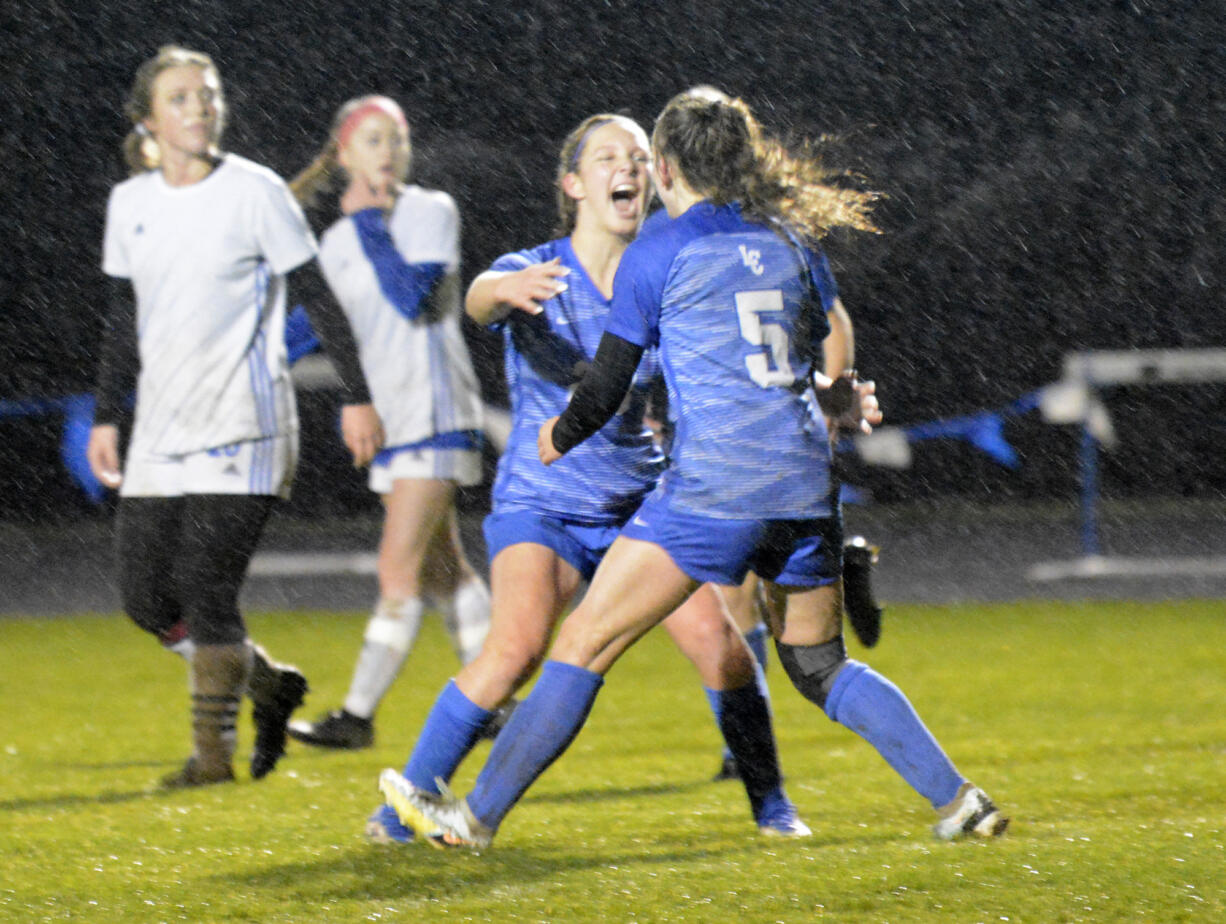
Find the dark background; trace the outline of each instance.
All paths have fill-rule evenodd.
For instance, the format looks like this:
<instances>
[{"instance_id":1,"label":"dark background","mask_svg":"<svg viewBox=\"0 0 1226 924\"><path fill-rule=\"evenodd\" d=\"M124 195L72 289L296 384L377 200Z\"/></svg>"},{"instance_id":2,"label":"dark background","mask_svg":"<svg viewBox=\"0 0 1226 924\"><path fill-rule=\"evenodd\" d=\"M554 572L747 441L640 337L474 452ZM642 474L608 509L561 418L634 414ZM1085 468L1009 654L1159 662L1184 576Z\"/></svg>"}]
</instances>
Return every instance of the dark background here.
<instances>
[{"instance_id":1,"label":"dark background","mask_svg":"<svg viewBox=\"0 0 1226 924\"><path fill-rule=\"evenodd\" d=\"M120 112L134 69L165 42L208 51L219 64L231 111L225 147L291 175L315 156L336 107L353 95L381 91L401 101L414 128L416 180L452 193L463 213L466 279L499 254L546 239L553 224L552 172L560 140L576 122L595 111L624 110L646 124L674 92L703 81L745 97L769 129L787 138L833 134L828 160L858 171L887 196L877 216L885 234L834 237L827 249L858 329L859 366L877 382L890 422L902 425L1000 407L1059 376L1062 355L1077 348L1224 347L1222 175L1226 164L1226 10L1221 3L1068 2L777 2L277 3L75 4L21 0L1 11L0 399L58 395L89 389L100 322L100 242L107 190L124 176L118 145L128 128ZM1105 458L1104 489L1109 496L1216 498L1226 493L1226 427L1221 386L1111 390L1106 396L1122 443ZM1027 415L1007 422L1006 434L1022 455L1021 469L1009 472L959 440L917 444L913 469L899 473L851 465L850 477L883 501L955 495L994 500L1072 496L1077 434ZM53 416L0 420L0 519L43 520L95 515L58 463L60 419ZM304 513L372 503L332 440L330 398L313 394L303 402L307 442L294 510ZM488 398L503 401L497 341L469 329Z\"/></svg>"}]
</instances>

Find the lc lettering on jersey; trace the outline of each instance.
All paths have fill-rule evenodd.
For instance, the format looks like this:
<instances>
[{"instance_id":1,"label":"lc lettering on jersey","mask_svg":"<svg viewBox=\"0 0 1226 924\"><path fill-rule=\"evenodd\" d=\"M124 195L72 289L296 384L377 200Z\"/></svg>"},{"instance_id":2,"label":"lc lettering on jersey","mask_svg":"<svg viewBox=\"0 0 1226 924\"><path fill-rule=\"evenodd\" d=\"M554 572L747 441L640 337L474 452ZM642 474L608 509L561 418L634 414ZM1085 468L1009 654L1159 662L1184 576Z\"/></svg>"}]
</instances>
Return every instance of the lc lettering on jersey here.
<instances>
[{"instance_id":1,"label":"lc lettering on jersey","mask_svg":"<svg viewBox=\"0 0 1226 924\"><path fill-rule=\"evenodd\" d=\"M756 249L749 249L742 243L739 248L743 263L748 268L756 275L762 275L764 272L764 268L761 264L761 252Z\"/></svg>"}]
</instances>

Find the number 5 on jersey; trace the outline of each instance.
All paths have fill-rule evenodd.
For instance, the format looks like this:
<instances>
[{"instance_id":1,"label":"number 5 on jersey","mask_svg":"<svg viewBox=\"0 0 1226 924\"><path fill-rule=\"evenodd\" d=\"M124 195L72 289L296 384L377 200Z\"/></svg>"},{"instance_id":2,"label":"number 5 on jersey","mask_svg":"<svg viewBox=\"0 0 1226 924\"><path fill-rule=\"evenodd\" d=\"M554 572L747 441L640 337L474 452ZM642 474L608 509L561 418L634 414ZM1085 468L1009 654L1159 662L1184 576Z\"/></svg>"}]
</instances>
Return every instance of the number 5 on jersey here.
<instances>
[{"instance_id":1,"label":"number 5 on jersey","mask_svg":"<svg viewBox=\"0 0 1226 924\"><path fill-rule=\"evenodd\" d=\"M768 352L753 353L745 358L745 365L752 380L761 388L791 387L796 379L789 362L790 348L788 331L777 322L764 322L761 316L768 312L778 313L784 310L783 292L779 289L738 292L734 295L741 335L751 345L765 347Z\"/></svg>"}]
</instances>

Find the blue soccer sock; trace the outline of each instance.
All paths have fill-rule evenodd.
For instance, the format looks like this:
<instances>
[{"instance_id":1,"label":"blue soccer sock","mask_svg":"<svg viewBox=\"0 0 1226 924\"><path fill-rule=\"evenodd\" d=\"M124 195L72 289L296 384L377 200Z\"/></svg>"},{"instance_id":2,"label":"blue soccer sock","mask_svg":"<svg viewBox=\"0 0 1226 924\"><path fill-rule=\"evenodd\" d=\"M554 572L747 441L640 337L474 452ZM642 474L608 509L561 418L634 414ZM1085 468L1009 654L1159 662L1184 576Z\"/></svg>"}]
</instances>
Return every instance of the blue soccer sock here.
<instances>
[{"instance_id":1,"label":"blue soccer sock","mask_svg":"<svg viewBox=\"0 0 1226 924\"><path fill-rule=\"evenodd\" d=\"M953 800L964 780L899 688L864 664L850 659L838 674L826 702L825 711L829 717L857 733L874 746L895 771L937 809Z\"/></svg>"},{"instance_id":2,"label":"blue soccer sock","mask_svg":"<svg viewBox=\"0 0 1226 924\"><path fill-rule=\"evenodd\" d=\"M768 701L763 692L765 685L759 669L756 680L736 689L721 691L706 689L706 694L729 751L735 760L742 781L745 786L755 819L759 816L767 797L780 790L782 780Z\"/></svg>"},{"instance_id":3,"label":"blue soccer sock","mask_svg":"<svg viewBox=\"0 0 1226 924\"><path fill-rule=\"evenodd\" d=\"M467 801L469 809L481 823L494 830L531 784L564 752L585 722L603 681L600 674L550 659L544 665L531 694L519 704L498 737Z\"/></svg>"},{"instance_id":4,"label":"blue soccer sock","mask_svg":"<svg viewBox=\"0 0 1226 924\"><path fill-rule=\"evenodd\" d=\"M764 673L767 667L767 643L769 636L769 631L765 623L760 622L744 634L744 639Z\"/></svg>"},{"instance_id":5,"label":"blue soccer sock","mask_svg":"<svg viewBox=\"0 0 1226 924\"><path fill-rule=\"evenodd\" d=\"M427 717L425 724L404 770L404 777L416 787L435 793L439 791L435 781L436 776L448 782L459 765L479 740L482 729L494 713L477 705L467 698L452 679L440 694Z\"/></svg>"}]
</instances>

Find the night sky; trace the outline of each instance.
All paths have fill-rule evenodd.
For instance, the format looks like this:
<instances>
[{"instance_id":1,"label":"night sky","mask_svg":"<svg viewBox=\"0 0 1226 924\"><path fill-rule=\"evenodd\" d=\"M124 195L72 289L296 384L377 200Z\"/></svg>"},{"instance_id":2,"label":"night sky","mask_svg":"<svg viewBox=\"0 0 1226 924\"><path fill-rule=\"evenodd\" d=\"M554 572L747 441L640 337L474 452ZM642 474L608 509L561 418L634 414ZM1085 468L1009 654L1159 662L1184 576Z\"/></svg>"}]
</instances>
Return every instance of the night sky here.
<instances>
[{"instance_id":1,"label":"night sky","mask_svg":"<svg viewBox=\"0 0 1226 924\"><path fill-rule=\"evenodd\" d=\"M99 324L100 240L107 191L124 176L118 147L127 128L120 111L134 69L163 43L178 43L211 53L220 68L231 112L225 147L291 176L315 155L336 106L353 95L381 91L401 101L415 130L415 180L451 192L463 211L466 280L499 254L547 239L553 222L552 171L560 138L585 115L602 110L623 110L646 124L675 91L709 82L748 100L767 127L786 137L831 135L828 161L855 170L888 196L878 214L885 234L835 237L827 248L858 330L859 364L879 385L889 418L899 424L999 407L1055 378L1068 349L1225 345L1222 177L1226 166L1226 28L1214 3L901 2L441 3L247 3L219 0L141 5L20 2L0 13L5 208L0 219L0 400L87 390ZM1219 493L1226 484L1222 390L1130 390L1111 396L1123 446L1107 476L1127 493ZM1009 434L1023 451L1024 468L1007 479L963 448L933 447L909 475L865 473L884 499L934 491L1040 494L1067 490L1072 436L1027 420ZM0 421L0 488L14 481L46 489L51 504L67 502L67 491L29 473L54 455L54 421ZM497 345L471 330L478 363L496 370Z\"/></svg>"}]
</instances>

